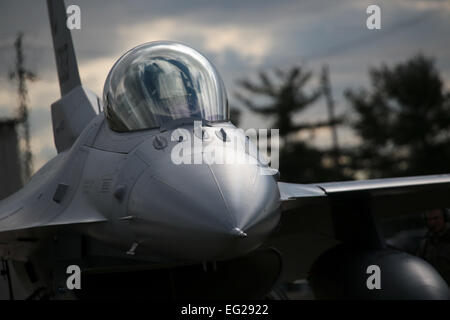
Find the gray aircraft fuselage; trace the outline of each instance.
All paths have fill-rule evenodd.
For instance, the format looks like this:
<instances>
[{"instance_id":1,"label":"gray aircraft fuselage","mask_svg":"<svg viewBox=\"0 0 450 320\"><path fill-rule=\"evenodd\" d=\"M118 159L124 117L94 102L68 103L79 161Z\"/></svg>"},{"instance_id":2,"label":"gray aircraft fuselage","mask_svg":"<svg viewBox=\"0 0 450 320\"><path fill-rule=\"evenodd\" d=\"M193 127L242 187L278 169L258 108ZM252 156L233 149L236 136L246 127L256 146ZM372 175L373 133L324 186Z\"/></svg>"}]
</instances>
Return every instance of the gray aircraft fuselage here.
<instances>
[{"instance_id":1,"label":"gray aircraft fuselage","mask_svg":"<svg viewBox=\"0 0 450 320\"><path fill-rule=\"evenodd\" d=\"M206 261L221 260L245 254L257 248L277 225L280 217L280 197L277 182L273 176L260 174L261 164L236 164L175 164L171 158L172 149L180 141L172 141L171 135L177 126L163 132L159 129L146 130L130 133L118 133L111 130L105 120L104 114L100 114L93 119L68 151L62 152L35 174L27 186L15 196L7 199L13 207L16 196L31 210L22 209L23 213L15 214L10 217L12 223L19 223L21 215L33 215L41 221L55 220L54 224L65 217L83 220L82 215L97 216L102 221L77 228L80 232L123 251L124 256L130 255L156 261ZM215 132L224 129L229 137L242 140L248 139L229 122L223 122L204 127L207 138L203 138L203 146L208 145L214 148L226 148L227 144ZM183 128L193 133L194 127L190 124L182 124Z\"/></svg>"}]
</instances>

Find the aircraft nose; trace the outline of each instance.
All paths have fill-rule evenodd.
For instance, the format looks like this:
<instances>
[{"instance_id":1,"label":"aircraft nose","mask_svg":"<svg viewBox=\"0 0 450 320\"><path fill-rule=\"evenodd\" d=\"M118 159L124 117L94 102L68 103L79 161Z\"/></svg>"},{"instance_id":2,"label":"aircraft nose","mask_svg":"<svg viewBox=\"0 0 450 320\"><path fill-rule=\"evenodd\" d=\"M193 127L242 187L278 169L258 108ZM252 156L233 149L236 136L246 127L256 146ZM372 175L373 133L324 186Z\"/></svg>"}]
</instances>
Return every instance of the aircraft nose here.
<instances>
[{"instance_id":1,"label":"aircraft nose","mask_svg":"<svg viewBox=\"0 0 450 320\"><path fill-rule=\"evenodd\" d=\"M227 208L234 220L234 224L236 228L253 237L263 237L274 228L279 219L279 193L275 179L270 175L264 175L260 167L255 165L233 164L231 165L209 165L211 172L220 191L224 202Z\"/></svg>"},{"instance_id":2,"label":"aircraft nose","mask_svg":"<svg viewBox=\"0 0 450 320\"><path fill-rule=\"evenodd\" d=\"M278 188L272 176L260 175L255 165L214 165L201 164L197 165L184 165L162 166L157 170L153 168L143 175L135 185L129 203L130 214L136 217L134 228L138 242L154 254L170 258L206 261L226 259L247 253L259 246L267 235L277 225L279 218L278 208L279 204Z\"/></svg>"}]
</instances>

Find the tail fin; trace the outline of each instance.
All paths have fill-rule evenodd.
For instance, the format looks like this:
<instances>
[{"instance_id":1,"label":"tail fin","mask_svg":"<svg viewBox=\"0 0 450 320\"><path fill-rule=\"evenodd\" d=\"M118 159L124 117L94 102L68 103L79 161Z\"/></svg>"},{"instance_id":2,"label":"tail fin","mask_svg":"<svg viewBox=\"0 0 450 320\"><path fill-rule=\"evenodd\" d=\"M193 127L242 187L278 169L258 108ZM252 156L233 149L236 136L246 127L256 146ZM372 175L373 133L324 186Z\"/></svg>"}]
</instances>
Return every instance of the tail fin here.
<instances>
[{"instance_id":1,"label":"tail fin","mask_svg":"<svg viewBox=\"0 0 450 320\"><path fill-rule=\"evenodd\" d=\"M48 9L53 42L56 61L61 94L62 97L76 87L81 85L79 73L70 30L66 26L67 17L64 2L63 0L47 0Z\"/></svg>"},{"instance_id":2,"label":"tail fin","mask_svg":"<svg viewBox=\"0 0 450 320\"><path fill-rule=\"evenodd\" d=\"M91 91L82 87L70 31L66 25L67 17L65 7L63 0L47 0L48 9L52 34L59 81L62 98L52 104L51 109L54 138L56 148L58 153L70 148L90 121L94 118L96 114L95 110L100 108L100 99Z\"/></svg>"}]
</instances>

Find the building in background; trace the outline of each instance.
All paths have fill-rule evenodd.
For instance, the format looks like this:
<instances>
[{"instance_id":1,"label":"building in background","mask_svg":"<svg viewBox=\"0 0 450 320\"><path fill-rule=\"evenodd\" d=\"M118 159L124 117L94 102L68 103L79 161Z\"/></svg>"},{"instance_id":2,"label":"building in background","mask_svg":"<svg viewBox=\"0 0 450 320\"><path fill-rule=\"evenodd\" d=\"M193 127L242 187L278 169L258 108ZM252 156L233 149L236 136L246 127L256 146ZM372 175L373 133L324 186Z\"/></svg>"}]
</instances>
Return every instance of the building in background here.
<instances>
[{"instance_id":1,"label":"building in background","mask_svg":"<svg viewBox=\"0 0 450 320\"><path fill-rule=\"evenodd\" d=\"M0 199L5 198L18 190L22 185L22 174L21 163L18 144L19 140L16 128L18 123L16 119L6 120L0 121Z\"/></svg>"}]
</instances>

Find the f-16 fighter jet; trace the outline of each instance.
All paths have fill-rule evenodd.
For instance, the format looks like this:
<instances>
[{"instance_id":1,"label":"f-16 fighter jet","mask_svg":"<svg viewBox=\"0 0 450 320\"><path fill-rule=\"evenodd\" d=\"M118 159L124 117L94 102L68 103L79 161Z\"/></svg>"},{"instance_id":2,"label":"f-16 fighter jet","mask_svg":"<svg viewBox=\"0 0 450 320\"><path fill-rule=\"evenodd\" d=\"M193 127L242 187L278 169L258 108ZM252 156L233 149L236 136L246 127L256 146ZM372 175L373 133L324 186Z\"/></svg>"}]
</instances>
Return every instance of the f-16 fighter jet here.
<instances>
[{"instance_id":1,"label":"f-16 fighter jet","mask_svg":"<svg viewBox=\"0 0 450 320\"><path fill-rule=\"evenodd\" d=\"M380 219L425 209L450 207L450 175L442 175L331 183L297 184L279 182L277 172L261 160L254 144L230 122L226 91L219 74L210 61L196 50L179 43L164 41L145 43L126 52L113 66L105 82L102 100L81 84L63 1L47 0L61 95L51 106L54 141L58 154L38 171L21 190L0 202L0 254L9 270L14 269L30 298L49 298L53 299L126 297L153 298L247 298L282 297L279 284L307 277L316 298L411 299L448 299L448 287L433 267L419 258L391 249L386 245L378 225ZM204 159L207 147L215 156L225 154L250 161L218 163ZM234 142L243 143L249 148L231 148ZM182 144L195 147L175 152ZM16 284L10 282L12 295Z\"/></svg>"}]
</instances>

